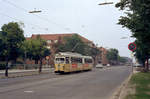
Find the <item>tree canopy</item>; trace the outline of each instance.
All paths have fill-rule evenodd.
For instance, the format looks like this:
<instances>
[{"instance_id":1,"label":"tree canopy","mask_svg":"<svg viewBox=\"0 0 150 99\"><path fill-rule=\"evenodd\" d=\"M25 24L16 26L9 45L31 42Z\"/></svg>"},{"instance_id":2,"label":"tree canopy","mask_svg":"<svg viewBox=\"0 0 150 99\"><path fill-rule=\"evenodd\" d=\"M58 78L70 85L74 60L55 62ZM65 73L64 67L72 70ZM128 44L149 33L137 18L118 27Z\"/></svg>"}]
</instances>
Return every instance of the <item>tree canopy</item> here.
<instances>
[{"instance_id":1,"label":"tree canopy","mask_svg":"<svg viewBox=\"0 0 150 99\"><path fill-rule=\"evenodd\" d=\"M42 66L42 59L45 58L45 57L50 55L50 51L47 47L47 45L46 41L40 38L40 36L38 36L34 39L27 40L23 43L22 48L23 51L24 49L23 53L24 51L24 57L34 60L35 60L35 62L37 65L39 60L40 61L39 72L41 72Z\"/></svg>"},{"instance_id":2,"label":"tree canopy","mask_svg":"<svg viewBox=\"0 0 150 99\"><path fill-rule=\"evenodd\" d=\"M117 49L112 48L108 50L106 56L109 62L109 63L113 64L115 62L116 63L118 61L119 53Z\"/></svg>"},{"instance_id":3,"label":"tree canopy","mask_svg":"<svg viewBox=\"0 0 150 99\"><path fill-rule=\"evenodd\" d=\"M127 58L125 57L118 56L118 60L120 63L124 63L128 62Z\"/></svg>"},{"instance_id":4,"label":"tree canopy","mask_svg":"<svg viewBox=\"0 0 150 99\"><path fill-rule=\"evenodd\" d=\"M26 39L25 38L23 34L23 31L20 27L18 23L14 22L9 22L11 23L5 24L3 25L1 29L2 30L0 35L1 37L0 36L2 43L1 43L2 45L0 46L3 46L1 50L3 53L0 54L2 54L10 60L16 60L16 58L20 56L21 50L20 50L22 42Z\"/></svg>"},{"instance_id":5,"label":"tree canopy","mask_svg":"<svg viewBox=\"0 0 150 99\"><path fill-rule=\"evenodd\" d=\"M40 60L41 58L45 58L45 57L50 55L50 51L51 50L47 49L47 45L46 41L40 38L40 36L37 36L37 38L28 40L25 41L22 47L22 48L26 54L26 57L30 59L32 59L36 61L35 63L39 62L37 61Z\"/></svg>"},{"instance_id":6,"label":"tree canopy","mask_svg":"<svg viewBox=\"0 0 150 99\"><path fill-rule=\"evenodd\" d=\"M64 39L64 44L60 44L58 47L58 51L63 52L69 51L70 52L76 52L82 54L84 54L84 50L86 49L84 49L86 45L85 44L81 39L80 37L79 39L79 36L75 34L76 35L72 35L72 37L66 37L62 38Z\"/></svg>"},{"instance_id":7,"label":"tree canopy","mask_svg":"<svg viewBox=\"0 0 150 99\"><path fill-rule=\"evenodd\" d=\"M8 76L8 62L10 61L14 61L14 63L19 56L20 56L21 50L21 46L23 42L25 39L23 32L23 31L20 26L17 22L11 22L7 24L4 24L1 28L2 31L0 33L0 57L1 55L4 59L5 57L6 65L6 71L5 75Z\"/></svg>"},{"instance_id":8,"label":"tree canopy","mask_svg":"<svg viewBox=\"0 0 150 99\"><path fill-rule=\"evenodd\" d=\"M68 52L66 51L72 52L81 53L79 54L93 56L100 54L100 50L99 50L95 47L90 47L87 43L83 42L81 38L76 34L75 34L70 37L64 37L64 43L57 42L61 44L57 44L58 50L57 52Z\"/></svg>"}]
</instances>

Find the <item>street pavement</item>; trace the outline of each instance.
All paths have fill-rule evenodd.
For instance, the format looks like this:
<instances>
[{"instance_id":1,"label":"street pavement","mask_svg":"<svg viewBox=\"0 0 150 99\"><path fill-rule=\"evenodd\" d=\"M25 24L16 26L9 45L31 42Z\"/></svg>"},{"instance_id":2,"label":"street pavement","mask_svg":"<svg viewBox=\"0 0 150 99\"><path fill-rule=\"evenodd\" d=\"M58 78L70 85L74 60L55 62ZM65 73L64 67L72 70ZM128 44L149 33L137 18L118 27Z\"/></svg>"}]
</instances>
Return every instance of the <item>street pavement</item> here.
<instances>
[{"instance_id":1,"label":"street pavement","mask_svg":"<svg viewBox=\"0 0 150 99\"><path fill-rule=\"evenodd\" d=\"M96 68L95 68L91 71L86 72L74 73L62 75L55 74L53 73L49 74L45 74L33 76L29 76L16 78L2 79L0 79L0 99L110 99L113 94L121 84L129 75L131 71L131 67L122 66L119 66L115 67L111 67L102 69Z\"/></svg>"}]
</instances>

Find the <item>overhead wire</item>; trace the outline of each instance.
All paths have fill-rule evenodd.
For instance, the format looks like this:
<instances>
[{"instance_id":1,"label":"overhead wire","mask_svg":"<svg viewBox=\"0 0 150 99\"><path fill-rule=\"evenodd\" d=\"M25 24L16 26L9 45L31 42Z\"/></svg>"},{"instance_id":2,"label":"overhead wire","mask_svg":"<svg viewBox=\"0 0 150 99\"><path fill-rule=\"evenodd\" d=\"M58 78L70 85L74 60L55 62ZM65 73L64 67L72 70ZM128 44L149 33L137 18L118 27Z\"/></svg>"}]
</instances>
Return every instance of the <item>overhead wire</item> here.
<instances>
[{"instance_id":1,"label":"overhead wire","mask_svg":"<svg viewBox=\"0 0 150 99\"><path fill-rule=\"evenodd\" d=\"M35 14L31 14L39 18L40 19L50 23L50 24L54 24L58 27L68 31L71 32L72 32L70 28L65 28L61 25L54 22L48 19ZM17 5L13 3L8 0L1 0L5 2L6 2L11 5L15 7L28 13L29 11L24 8Z\"/></svg>"},{"instance_id":2,"label":"overhead wire","mask_svg":"<svg viewBox=\"0 0 150 99\"><path fill-rule=\"evenodd\" d=\"M17 21L22 22L22 21L18 19L13 17L0 12L0 15L13 19ZM30 25L37 27L43 30L46 30L47 32L47 28L40 27L40 26L30 23ZM31 27L32 29L34 28L32 27ZM28 23L28 22L27 21L27 23Z\"/></svg>"}]
</instances>

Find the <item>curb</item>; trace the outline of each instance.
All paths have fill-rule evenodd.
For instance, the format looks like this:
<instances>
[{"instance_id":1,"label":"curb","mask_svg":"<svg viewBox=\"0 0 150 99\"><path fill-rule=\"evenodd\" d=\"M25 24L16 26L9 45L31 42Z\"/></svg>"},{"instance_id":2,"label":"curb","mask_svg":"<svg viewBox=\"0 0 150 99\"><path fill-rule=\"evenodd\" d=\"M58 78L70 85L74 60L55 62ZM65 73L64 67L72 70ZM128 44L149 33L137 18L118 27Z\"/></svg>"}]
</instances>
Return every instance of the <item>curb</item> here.
<instances>
[{"instance_id":1,"label":"curb","mask_svg":"<svg viewBox=\"0 0 150 99\"><path fill-rule=\"evenodd\" d=\"M124 90L126 87L133 74L134 73L131 73L128 78L124 80L124 81L117 89L117 90L113 95L111 99L122 99L122 96L124 92Z\"/></svg>"}]
</instances>

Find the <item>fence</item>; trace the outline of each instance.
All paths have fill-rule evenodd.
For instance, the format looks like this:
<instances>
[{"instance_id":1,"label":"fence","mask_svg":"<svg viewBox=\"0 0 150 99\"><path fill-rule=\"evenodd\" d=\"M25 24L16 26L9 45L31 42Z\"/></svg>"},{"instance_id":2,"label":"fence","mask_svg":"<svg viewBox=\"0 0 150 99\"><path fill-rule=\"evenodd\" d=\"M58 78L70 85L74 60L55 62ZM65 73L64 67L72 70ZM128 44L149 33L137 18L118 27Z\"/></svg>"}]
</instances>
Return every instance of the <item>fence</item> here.
<instances>
[{"instance_id":1,"label":"fence","mask_svg":"<svg viewBox=\"0 0 150 99\"><path fill-rule=\"evenodd\" d=\"M11 69L26 69L24 70L33 69L38 69L40 65L38 64L8 64L8 68ZM6 68L6 64L0 64L0 70L2 70ZM49 65L42 65L43 68L51 68L51 66Z\"/></svg>"}]
</instances>

